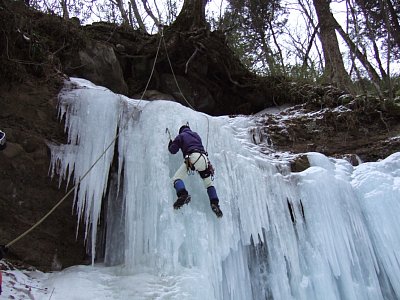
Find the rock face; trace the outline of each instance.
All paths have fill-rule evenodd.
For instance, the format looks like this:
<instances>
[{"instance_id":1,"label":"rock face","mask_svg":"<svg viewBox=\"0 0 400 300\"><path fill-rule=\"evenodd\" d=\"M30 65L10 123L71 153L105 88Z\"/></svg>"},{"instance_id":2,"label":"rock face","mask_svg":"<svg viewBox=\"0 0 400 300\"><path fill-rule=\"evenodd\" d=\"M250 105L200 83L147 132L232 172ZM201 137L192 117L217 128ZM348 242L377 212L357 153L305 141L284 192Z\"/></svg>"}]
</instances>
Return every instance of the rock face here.
<instances>
[{"instance_id":1,"label":"rock face","mask_svg":"<svg viewBox=\"0 0 400 300\"><path fill-rule=\"evenodd\" d=\"M64 68L66 73L67 73L71 76L79 77L87 79L99 85L107 87L117 93L124 94L128 94L128 87L124 79L121 66L120 65L115 54L114 49L111 45L91 40L88 40L84 49L79 50L78 56L74 57L71 61L67 61Z\"/></svg>"},{"instance_id":2,"label":"rock face","mask_svg":"<svg viewBox=\"0 0 400 300\"><path fill-rule=\"evenodd\" d=\"M317 102L317 98L304 104L291 106L278 113L266 113L256 118L258 127L252 129L255 134L254 142L259 145L262 152L273 155L274 151L286 151L296 154L316 151L328 156L346 159L354 165L358 165L360 161L367 162L382 159L400 150L400 105L395 99L391 101L387 100L383 101L372 97L366 101L364 97L358 97L347 103ZM304 157L293 156L292 171L303 171L307 166Z\"/></svg>"},{"instance_id":3,"label":"rock face","mask_svg":"<svg viewBox=\"0 0 400 300\"><path fill-rule=\"evenodd\" d=\"M0 116L0 126L7 136L7 147L0 154L0 185L1 189L0 198L0 244L7 244L17 238L42 218L64 196L65 186L60 189L57 182L50 179L48 175L49 161L49 151L46 145L47 140L64 142L63 126L56 118L56 109L57 95L62 82L59 78L51 83L37 80L28 82L0 86L0 101L1 105ZM64 267L84 262L85 250L81 235L76 240L76 217L72 212L72 198L67 198L63 204L40 225L10 247L8 258L21 260L44 270L49 270L56 265Z\"/></svg>"}]
</instances>

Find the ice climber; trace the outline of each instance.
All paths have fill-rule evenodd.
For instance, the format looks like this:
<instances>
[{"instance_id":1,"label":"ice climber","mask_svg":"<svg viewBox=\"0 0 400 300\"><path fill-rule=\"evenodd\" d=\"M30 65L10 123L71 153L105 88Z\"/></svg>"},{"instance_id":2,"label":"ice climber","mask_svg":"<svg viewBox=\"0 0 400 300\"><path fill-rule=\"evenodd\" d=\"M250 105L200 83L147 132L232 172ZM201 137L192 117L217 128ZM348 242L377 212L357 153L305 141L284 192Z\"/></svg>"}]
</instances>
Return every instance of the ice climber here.
<instances>
[{"instance_id":1,"label":"ice climber","mask_svg":"<svg viewBox=\"0 0 400 300\"><path fill-rule=\"evenodd\" d=\"M198 172L203 181L205 187L206 187L210 202L211 208L218 217L222 217L223 214L219 206L219 200L214 186L212 181L213 169L210 163L206 152L202 144L201 138L196 132L192 131L188 125L183 125L179 130L179 135L172 141L170 138L168 149L171 154L176 154L181 149L185 160L176 172L172 179L178 198L173 206L175 210L190 202L191 198L186 189L183 181L190 170Z\"/></svg>"}]
</instances>

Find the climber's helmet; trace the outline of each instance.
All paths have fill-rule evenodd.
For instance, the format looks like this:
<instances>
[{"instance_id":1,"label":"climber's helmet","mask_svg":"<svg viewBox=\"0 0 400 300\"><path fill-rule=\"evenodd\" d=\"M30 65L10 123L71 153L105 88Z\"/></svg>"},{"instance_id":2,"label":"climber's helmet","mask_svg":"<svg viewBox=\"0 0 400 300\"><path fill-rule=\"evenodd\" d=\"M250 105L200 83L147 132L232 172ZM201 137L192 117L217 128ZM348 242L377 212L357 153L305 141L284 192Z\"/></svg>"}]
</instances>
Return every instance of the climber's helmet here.
<instances>
[{"instance_id":1,"label":"climber's helmet","mask_svg":"<svg viewBox=\"0 0 400 300\"><path fill-rule=\"evenodd\" d=\"M182 126L181 126L179 130L179 134L181 134L183 130L187 128L190 129L190 127L186 124Z\"/></svg>"}]
</instances>

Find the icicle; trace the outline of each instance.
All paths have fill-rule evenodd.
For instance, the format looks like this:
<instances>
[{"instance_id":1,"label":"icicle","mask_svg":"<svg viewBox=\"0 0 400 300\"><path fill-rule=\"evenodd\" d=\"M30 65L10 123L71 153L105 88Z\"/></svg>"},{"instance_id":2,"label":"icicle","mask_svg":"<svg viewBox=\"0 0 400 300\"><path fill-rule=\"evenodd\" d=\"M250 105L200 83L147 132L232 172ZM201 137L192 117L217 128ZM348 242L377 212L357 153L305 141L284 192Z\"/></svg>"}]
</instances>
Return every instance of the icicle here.
<instances>
[{"instance_id":1,"label":"icicle","mask_svg":"<svg viewBox=\"0 0 400 300\"><path fill-rule=\"evenodd\" d=\"M95 242L102 200L108 186L108 177L112 178L107 200L107 219L106 264L123 263L122 274L147 273L174 288L172 294L183 299L379 299L400 297L400 262L399 201L400 155L394 155L386 160L375 164L363 164L354 168L344 160L330 159L319 153L309 153L310 168L300 173L290 173L286 164L262 155L248 130L255 121L245 117L212 117L196 112L177 103L165 101L138 101L115 95L86 81L74 79L77 89L64 89L60 95L60 117L65 119L69 145L50 145L52 153L50 175L58 173L61 180L68 180L73 175L74 185L101 154L118 132L118 169L109 176L114 152L113 146L94 168L90 175L82 181L76 194L77 215L85 220L87 233L92 241L92 257L95 257ZM216 169L215 183L224 217L218 220L210 209L207 193L198 175L187 177L185 183L193 201L178 211L171 209L176 196L170 179L182 161L181 155L171 156L167 150L169 136L164 133L167 126L173 134L189 120L192 129L208 140L209 157Z\"/></svg>"}]
</instances>

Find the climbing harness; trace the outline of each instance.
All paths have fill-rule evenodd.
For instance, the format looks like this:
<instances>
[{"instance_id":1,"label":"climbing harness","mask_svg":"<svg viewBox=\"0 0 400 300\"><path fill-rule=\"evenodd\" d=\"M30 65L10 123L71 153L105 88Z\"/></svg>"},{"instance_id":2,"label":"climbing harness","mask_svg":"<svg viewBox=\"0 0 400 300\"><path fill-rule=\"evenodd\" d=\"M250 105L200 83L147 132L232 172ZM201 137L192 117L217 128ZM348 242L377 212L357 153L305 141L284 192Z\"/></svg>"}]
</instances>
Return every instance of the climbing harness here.
<instances>
[{"instance_id":1,"label":"climbing harness","mask_svg":"<svg viewBox=\"0 0 400 300\"><path fill-rule=\"evenodd\" d=\"M187 169L187 171L189 175L194 173L195 169L195 166L194 166L197 161L198 161L200 157L195 161L196 162L192 164L190 160L190 155L187 155L184 157L184 161L186 165Z\"/></svg>"},{"instance_id":2,"label":"climbing harness","mask_svg":"<svg viewBox=\"0 0 400 300\"><path fill-rule=\"evenodd\" d=\"M195 151L192 153L200 153L200 155L196 160L195 162L191 163L190 158L190 154L185 156L184 159L187 168L187 172L190 176L194 174L196 170L195 168L195 164L199 161L200 157L204 159L207 165L206 169L202 171L197 171L202 179L207 178L211 176L211 178L212 182L214 180L214 176L215 170L208 157L208 153L206 152L199 152Z\"/></svg>"},{"instance_id":3,"label":"climbing harness","mask_svg":"<svg viewBox=\"0 0 400 300\"><path fill-rule=\"evenodd\" d=\"M208 162L208 167L207 169L211 177L212 182L214 179L215 170L209 159Z\"/></svg>"},{"instance_id":4,"label":"climbing harness","mask_svg":"<svg viewBox=\"0 0 400 300\"><path fill-rule=\"evenodd\" d=\"M188 154L184 157L185 165L186 163L188 173L190 174L194 173L195 169L195 164L200 160L198 159L202 158L204 154L202 152L198 151L194 151L190 154ZM198 153L200 154L196 161L192 163L190 160L190 155L194 153ZM208 159L204 158L206 162L208 161L206 160Z\"/></svg>"},{"instance_id":5,"label":"climbing harness","mask_svg":"<svg viewBox=\"0 0 400 300\"><path fill-rule=\"evenodd\" d=\"M204 171L198 171L202 179L203 177L203 179L211 176L211 179L213 182L214 178L215 171L213 166L207 156L207 162L208 160L207 167Z\"/></svg>"}]
</instances>

